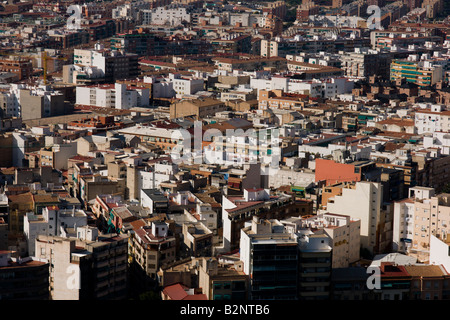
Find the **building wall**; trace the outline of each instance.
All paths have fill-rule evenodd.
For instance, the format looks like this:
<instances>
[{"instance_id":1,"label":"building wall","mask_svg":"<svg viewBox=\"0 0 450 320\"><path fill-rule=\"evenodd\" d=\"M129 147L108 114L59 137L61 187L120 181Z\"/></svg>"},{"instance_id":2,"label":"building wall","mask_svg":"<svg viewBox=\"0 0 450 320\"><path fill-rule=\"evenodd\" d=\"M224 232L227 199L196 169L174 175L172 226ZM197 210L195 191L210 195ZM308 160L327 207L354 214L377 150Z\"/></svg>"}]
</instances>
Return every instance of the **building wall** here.
<instances>
[{"instance_id":1,"label":"building wall","mask_svg":"<svg viewBox=\"0 0 450 320\"><path fill-rule=\"evenodd\" d=\"M380 183L368 182L357 182L355 188L343 188L342 195L336 195L333 200L329 199L327 206L327 211L331 213L342 214L348 215L354 219L359 219L361 222L361 245L373 253L376 248L378 232L378 226L380 219L380 212L382 196L382 187Z\"/></svg>"},{"instance_id":2,"label":"building wall","mask_svg":"<svg viewBox=\"0 0 450 320\"><path fill-rule=\"evenodd\" d=\"M450 265L449 244L434 236L435 235L430 235L430 250L429 263L431 264L442 265L446 270L450 270Z\"/></svg>"},{"instance_id":3,"label":"building wall","mask_svg":"<svg viewBox=\"0 0 450 320\"><path fill-rule=\"evenodd\" d=\"M44 97L40 96L31 96L28 90L20 90L20 96L21 114L22 120L34 119L38 119L44 117Z\"/></svg>"},{"instance_id":4,"label":"building wall","mask_svg":"<svg viewBox=\"0 0 450 320\"><path fill-rule=\"evenodd\" d=\"M0 167L11 167L13 164L13 151L11 147L13 144L13 135L11 134L2 134L4 135L0 135L0 150L2 150L1 154L0 155Z\"/></svg>"},{"instance_id":5,"label":"building wall","mask_svg":"<svg viewBox=\"0 0 450 320\"><path fill-rule=\"evenodd\" d=\"M36 240L36 256L40 258L48 259L53 266L50 269L50 282L53 288L51 292L52 298L54 300L79 300L79 289L75 286L68 285L70 282L70 277L80 272L79 265L70 262L71 260L71 253L75 248L75 240L67 240L51 242Z\"/></svg>"},{"instance_id":6,"label":"building wall","mask_svg":"<svg viewBox=\"0 0 450 320\"><path fill-rule=\"evenodd\" d=\"M315 183L315 177L314 173L310 173L298 171L281 169L278 170L276 175L269 175L269 187L279 188L281 186L291 185L298 186L302 186L306 184Z\"/></svg>"}]
</instances>

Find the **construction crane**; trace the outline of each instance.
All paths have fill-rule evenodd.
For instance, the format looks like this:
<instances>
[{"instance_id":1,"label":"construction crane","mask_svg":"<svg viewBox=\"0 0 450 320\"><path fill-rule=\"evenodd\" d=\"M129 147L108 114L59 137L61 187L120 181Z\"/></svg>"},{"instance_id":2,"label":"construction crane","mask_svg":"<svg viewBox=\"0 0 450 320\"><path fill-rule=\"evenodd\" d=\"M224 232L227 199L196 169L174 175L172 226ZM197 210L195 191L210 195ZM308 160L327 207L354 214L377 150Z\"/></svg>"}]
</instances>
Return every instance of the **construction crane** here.
<instances>
[{"instance_id":1,"label":"construction crane","mask_svg":"<svg viewBox=\"0 0 450 320\"><path fill-rule=\"evenodd\" d=\"M44 85L48 84L47 72L48 74L48 65L47 61L50 60L61 60L65 61L69 59L66 58L58 57L52 57L48 56L47 52L43 51L41 56L42 60L43 70L43 77ZM25 54L5 52L0 52L0 56L16 56L22 58L26 58L31 59L31 57Z\"/></svg>"},{"instance_id":2,"label":"construction crane","mask_svg":"<svg viewBox=\"0 0 450 320\"><path fill-rule=\"evenodd\" d=\"M48 83L47 76L48 70L48 66L47 61L51 59L54 60L61 60L66 61L69 59L65 58L56 58L50 57L48 56L46 51L43 51L42 54L43 70L43 77L44 85L47 85Z\"/></svg>"}]
</instances>

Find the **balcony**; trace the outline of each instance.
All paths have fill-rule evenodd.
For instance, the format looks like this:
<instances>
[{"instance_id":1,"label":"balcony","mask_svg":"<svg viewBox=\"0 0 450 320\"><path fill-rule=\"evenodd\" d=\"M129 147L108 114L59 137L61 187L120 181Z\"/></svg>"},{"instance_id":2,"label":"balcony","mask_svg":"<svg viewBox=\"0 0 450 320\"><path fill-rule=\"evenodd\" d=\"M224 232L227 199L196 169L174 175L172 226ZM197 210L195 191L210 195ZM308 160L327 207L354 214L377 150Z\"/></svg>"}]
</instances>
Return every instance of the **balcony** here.
<instances>
[{"instance_id":1,"label":"balcony","mask_svg":"<svg viewBox=\"0 0 450 320\"><path fill-rule=\"evenodd\" d=\"M108 276L109 272L108 270L105 270L97 273L97 278L102 278Z\"/></svg>"},{"instance_id":2,"label":"balcony","mask_svg":"<svg viewBox=\"0 0 450 320\"><path fill-rule=\"evenodd\" d=\"M127 264L120 264L122 265L117 265L115 268L115 272L119 272L124 271L127 269Z\"/></svg>"},{"instance_id":3,"label":"balcony","mask_svg":"<svg viewBox=\"0 0 450 320\"><path fill-rule=\"evenodd\" d=\"M106 267L110 265L109 260L104 260L102 261L97 261L97 263L95 265L96 268L101 268Z\"/></svg>"}]
</instances>

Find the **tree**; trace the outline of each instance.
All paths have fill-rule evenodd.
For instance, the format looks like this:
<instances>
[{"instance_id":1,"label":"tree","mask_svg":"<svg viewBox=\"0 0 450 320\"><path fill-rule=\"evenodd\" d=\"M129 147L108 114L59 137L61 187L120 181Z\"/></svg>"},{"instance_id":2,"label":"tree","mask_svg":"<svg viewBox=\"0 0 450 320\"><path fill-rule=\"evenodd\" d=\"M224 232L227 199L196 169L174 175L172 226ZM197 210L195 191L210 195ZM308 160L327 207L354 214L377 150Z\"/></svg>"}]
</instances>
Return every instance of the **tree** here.
<instances>
[{"instance_id":1,"label":"tree","mask_svg":"<svg viewBox=\"0 0 450 320\"><path fill-rule=\"evenodd\" d=\"M450 183L448 183L442 187L441 192L442 193L450 193Z\"/></svg>"},{"instance_id":2,"label":"tree","mask_svg":"<svg viewBox=\"0 0 450 320\"><path fill-rule=\"evenodd\" d=\"M139 295L138 300L144 301L153 300L162 300L160 295L158 292L154 291L148 291Z\"/></svg>"}]
</instances>

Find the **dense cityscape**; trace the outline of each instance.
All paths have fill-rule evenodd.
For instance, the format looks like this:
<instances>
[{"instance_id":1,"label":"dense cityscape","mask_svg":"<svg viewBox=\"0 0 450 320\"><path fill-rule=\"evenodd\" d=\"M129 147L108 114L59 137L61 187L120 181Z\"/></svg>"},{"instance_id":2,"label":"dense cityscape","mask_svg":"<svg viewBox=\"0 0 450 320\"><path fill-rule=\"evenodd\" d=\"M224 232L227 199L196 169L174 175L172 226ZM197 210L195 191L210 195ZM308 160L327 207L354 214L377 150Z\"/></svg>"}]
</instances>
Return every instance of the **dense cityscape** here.
<instances>
[{"instance_id":1,"label":"dense cityscape","mask_svg":"<svg viewBox=\"0 0 450 320\"><path fill-rule=\"evenodd\" d=\"M242 1L220 0L6 0L0 6L0 300L112 300L261 301L248 312L270 313L263 301L286 300L450 300L450 0L260 0ZM214 310L185 308L178 313L212 315Z\"/></svg>"}]
</instances>

